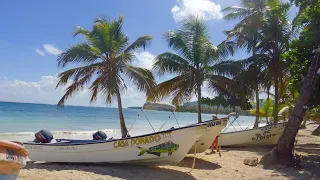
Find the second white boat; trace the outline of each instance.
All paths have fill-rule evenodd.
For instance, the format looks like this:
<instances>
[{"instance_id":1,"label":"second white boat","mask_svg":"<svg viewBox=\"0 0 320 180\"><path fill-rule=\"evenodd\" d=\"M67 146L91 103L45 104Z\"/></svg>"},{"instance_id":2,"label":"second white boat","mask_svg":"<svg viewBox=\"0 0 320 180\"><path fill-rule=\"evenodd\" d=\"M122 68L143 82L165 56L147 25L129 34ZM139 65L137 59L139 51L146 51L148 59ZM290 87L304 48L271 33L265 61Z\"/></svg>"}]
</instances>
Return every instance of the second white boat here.
<instances>
[{"instance_id":1,"label":"second white boat","mask_svg":"<svg viewBox=\"0 0 320 180\"><path fill-rule=\"evenodd\" d=\"M221 130L225 128L228 122L228 118L223 118L221 119L204 122L205 123L209 123L204 134L198 139L197 143L196 152L195 149L195 145L192 146L188 153L191 154L195 153L193 152L200 153L205 152L212 144L215 138L219 133L220 135Z\"/></svg>"}]
</instances>

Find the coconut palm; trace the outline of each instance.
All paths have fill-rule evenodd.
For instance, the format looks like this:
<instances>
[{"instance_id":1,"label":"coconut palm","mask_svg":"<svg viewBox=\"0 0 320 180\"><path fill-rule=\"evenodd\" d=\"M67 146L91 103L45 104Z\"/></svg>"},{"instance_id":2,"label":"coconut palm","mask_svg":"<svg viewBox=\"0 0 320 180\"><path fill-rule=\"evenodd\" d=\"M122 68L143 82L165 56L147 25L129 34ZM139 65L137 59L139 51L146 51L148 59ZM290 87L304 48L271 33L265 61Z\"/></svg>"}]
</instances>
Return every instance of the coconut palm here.
<instances>
[{"instance_id":1,"label":"coconut palm","mask_svg":"<svg viewBox=\"0 0 320 180\"><path fill-rule=\"evenodd\" d=\"M254 90L255 94L255 98L257 103L256 108L256 119L253 127L258 127L259 119L259 89L261 82L260 72L262 68L257 62L259 58L254 58L257 52L258 51L256 47L262 37L260 30L263 25L263 16L266 9L266 1L262 0L240 0L241 7L235 6L228 7L222 10L228 13L223 19L230 20L240 19L240 22L237 23L233 29L229 31L225 31L228 40L232 39L236 42L238 47L246 49L247 53L252 53L252 61L250 63L247 71L244 71L244 73L250 73L251 77L251 83L250 87Z\"/></svg>"},{"instance_id":2,"label":"coconut palm","mask_svg":"<svg viewBox=\"0 0 320 180\"><path fill-rule=\"evenodd\" d=\"M58 103L58 106L63 106L67 100L77 93L84 89L85 85L90 85L89 89L91 93L91 97L90 102L94 102L100 94L107 104L109 104L115 99L117 100L122 137L125 137L128 133L125 123L122 110L121 93L127 89L126 80L137 86L137 89L148 93L152 87L156 84L152 72L147 69L133 66L130 64L135 56L134 52L139 48L148 46L152 39L150 36L144 36L140 37L130 45L130 43L122 28L123 24L123 17L121 16L116 20L111 20L107 17L101 17L94 20L94 25L91 31L80 27L78 27L73 36L82 35L86 38L85 42L73 45L60 54L57 60L59 67L65 67L70 64L81 64L82 66L67 70L59 74L59 82L57 83L57 87L69 84L69 80L71 80L70 84L66 89L65 93Z\"/></svg>"},{"instance_id":3,"label":"coconut palm","mask_svg":"<svg viewBox=\"0 0 320 180\"><path fill-rule=\"evenodd\" d=\"M172 95L172 104L179 105L184 101L188 101L195 93L198 99L198 122L201 122L201 99L202 87L205 81L207 82L209 88L216 92L225 91L216 82L230 81L230 79L221 75L227 75L232 76L237 71L238 67L232 65L231 61L223 61L229 54L233 54L235 45L233 42L224 42L217 46L215 46L209 41L209 37L207 27L201 18L191 17L182 22L182 29L168 32L164 36L171 48L177 52L166 52L157 56L154 63L153 68L154 71L161 75L166 73L176 75L178 76L161 83L156 86L150 99L159 99Z\"/></svg>"},{"instance_id":4,"label":"coconut palm","mask_svg":"<svg viewBox=\"0 0 320 180\"><path fill-rule=\"evenodd\" d=\"M283 59L282 55L289 50L289 44L293 38L296 32L294 28L291 24L288 18L288 11L290 7L290 4L275 1L275 5L270 7L270 10L265 13L264 24L261 31L264 37L260 42L257 48L259 48L262 53L266 53L270 58L266 71L272 75L272 79L275 89L275 99L274 118L275 124L278 120L278 116L279 97L279 85L281 81L280 78L285 77L286 74L285 71L287 69L288 65Z\"/></svg>"}]
</instances>

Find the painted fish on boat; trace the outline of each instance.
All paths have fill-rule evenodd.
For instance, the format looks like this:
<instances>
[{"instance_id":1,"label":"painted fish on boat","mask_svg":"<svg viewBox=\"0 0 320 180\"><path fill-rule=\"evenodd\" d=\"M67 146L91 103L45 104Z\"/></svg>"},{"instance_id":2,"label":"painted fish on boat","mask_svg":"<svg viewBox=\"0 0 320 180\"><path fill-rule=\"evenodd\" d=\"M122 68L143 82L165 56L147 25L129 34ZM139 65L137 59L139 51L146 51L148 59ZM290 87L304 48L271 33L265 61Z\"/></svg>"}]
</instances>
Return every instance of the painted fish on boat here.
<instances>
[{"instance_id":1,"label":"painted fish on boat","mask_svg":"<svg viewBox=\"0 0 320 180\"><path fill-rule=\"evenodd\" d=\"M146 153L155 155L159 157L161 153L168 153L168 156L171 156L173 152L176 152L178 150L179 146L179 145L172 142L173 141L169 141L164 143L148 148L150 149L144 149L141 147L137 147L142 151L137 155L140 156L141 156Z\"/></svg>"}]
</instances>

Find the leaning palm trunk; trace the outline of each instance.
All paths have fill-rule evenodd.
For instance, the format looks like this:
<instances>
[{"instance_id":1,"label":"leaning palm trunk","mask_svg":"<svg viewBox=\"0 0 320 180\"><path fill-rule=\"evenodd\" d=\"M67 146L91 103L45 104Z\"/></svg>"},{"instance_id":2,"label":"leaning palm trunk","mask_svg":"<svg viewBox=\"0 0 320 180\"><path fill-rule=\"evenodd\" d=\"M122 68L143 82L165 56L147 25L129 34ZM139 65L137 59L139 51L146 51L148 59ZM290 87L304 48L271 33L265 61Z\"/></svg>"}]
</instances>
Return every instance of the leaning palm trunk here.
<instances>
[{"instance_id":1,"label":"leaning palm trunk","mask_svg":"<svg viewBox=\"0 0 320 180\"><path fill-rule=\"evenodd\" d=\"M119 115L120 123L122 138L124 138L128 135L128 131L126 127L124 118L122 109L122 105L121 98L119 90L116 94L117 96L118 105L118 109Z\"/></svg>"},{"instance_id":2,"label":"leaning palm trunk","mask_svg":"<svg viewBox=\"0 0 320 180\"><path fill-rule=\"evenodd\" d=\"M291 114L285 130L278 142L271 152L268 153L263 156L260 162L260 164L266 165L270 165L275 163L279 163L288 165L292 165L293 161L293 149L296 135L298 131L306 111L305 107L308 103L317 81L317 72L320 67L320 62L319 58L320 54L320 49L315 53L317 53L313 58L313 60L310 66L299 95L299 96L292 113Z\"/></svg>"},{"instance_id":3,"label":"leaning palm trunk","mask_svg":"<svg viewBox=\"0 0 320 180\"><path fill-rule=\"evenodd\" d=\"M201 123L202 122L201 113L201 85L198 84L197 90L198 92L197 91L198 99L198 123Z\"/></svg>"},{"instance_id":4,"label":"leaning palm trunk","mask_svg":"<svg viewBox=\"0 0 320 180\"><path fill-rule=\"evenodd\" d=\"M259 91L257 87L256 92L256 117L255 121L254 126L253 128L257 128L259 123L259 110L260 112L259 107Z\"/></svg>"}]
</instances>

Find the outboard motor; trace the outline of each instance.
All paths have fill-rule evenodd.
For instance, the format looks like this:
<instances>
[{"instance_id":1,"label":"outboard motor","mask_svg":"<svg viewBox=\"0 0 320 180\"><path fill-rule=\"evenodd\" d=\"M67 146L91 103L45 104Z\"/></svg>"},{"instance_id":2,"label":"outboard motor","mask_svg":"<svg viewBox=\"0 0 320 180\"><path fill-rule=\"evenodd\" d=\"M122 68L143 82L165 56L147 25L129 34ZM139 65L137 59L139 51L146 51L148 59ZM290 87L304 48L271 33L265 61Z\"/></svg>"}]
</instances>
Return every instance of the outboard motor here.
<instances>
[{"instance_id":1,"label":"outboard motor","mask_svg":"<svg viewBox=\"0 0 320 180\"><path fill-rule=\"evenodd\" d=\"M93 134L93 140L106 140L107 136L103 131L97 131L97 132Z\"/></svg>"},{"instance_id":2,"label":"outboard motor","mask_svg":"<svg viewBox=\"0 0 320 180\"><path fill-rule=\"evenodd\" d=\"M44 129L40 131L35 134L35 138L33 142L40 143L50 143L53 138L53 136L51 132L47 130Z\"/></svg>"}]
</instances>

